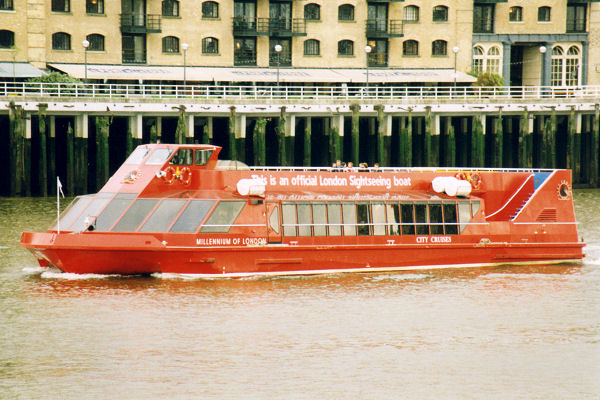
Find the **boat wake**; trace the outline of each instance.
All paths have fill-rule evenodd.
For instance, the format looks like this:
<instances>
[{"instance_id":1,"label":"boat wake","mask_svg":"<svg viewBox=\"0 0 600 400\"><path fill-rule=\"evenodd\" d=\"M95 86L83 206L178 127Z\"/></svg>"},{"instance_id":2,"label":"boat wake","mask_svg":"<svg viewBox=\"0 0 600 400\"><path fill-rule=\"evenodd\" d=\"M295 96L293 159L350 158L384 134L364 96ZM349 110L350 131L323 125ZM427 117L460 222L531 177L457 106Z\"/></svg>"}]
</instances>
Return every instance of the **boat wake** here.
<instances>
[{"instance_id":1,"label":"boat wake","mask_svg":"<svg viewBox=\"0 0 600 400\"><path fill-rule=\"evenodd\" d=\"M405 274L395 274L373 275L365 276L365 280L366 279L377 282L380 281L408 281L423 280L432 278L432 276L427 274L410 274L403 273Z\"/></svg>"},{"instance_id":2,"label":"boat wake","mask_svg":"<svg viewBox=\"0 0 600 400\"><path fill-rule=\"evenodd\" d=\"M96 274L84 274L66 273L54 268L36 266L34 267L26 267L22 270L25 275L32 276L38 276L44 279L80 280L103 279L119 277L122 277L122 275L112 274L108 275Z\"/></svg>"}]
</instances>

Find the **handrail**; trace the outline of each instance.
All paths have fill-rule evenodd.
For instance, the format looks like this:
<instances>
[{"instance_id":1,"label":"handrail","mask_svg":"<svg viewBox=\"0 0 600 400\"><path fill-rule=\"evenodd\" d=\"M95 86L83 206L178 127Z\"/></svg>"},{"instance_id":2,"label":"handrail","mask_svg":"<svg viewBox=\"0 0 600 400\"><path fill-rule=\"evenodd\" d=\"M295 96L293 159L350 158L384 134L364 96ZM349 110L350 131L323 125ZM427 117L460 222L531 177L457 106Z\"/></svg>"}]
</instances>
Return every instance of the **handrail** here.
<instances>
[{"instance_id":1,"label":"handrail","mask_svg":"<svg viewBox=\"0 0 600 400\"><path fill-rule=\"evenodd\" d=\"M41 97L93 98L113 99L130 98L154 100L171 99L212 100L232 99L241 100L264 100L306 101L325 100L356 101L407 100L412 102L427 101L440 101L487 102L491 101L576 99L596 102L600 96L600 86L581 86L571 87L537 86L484 87L470 86L450 87L446 86L424 87L380 86L376 84L362 85L303 86L286 83L277 84L240 85L144 83L140 84L118 83L51 83L20 81L0 82L0 96Z\"/></svg>"}]
</instances>

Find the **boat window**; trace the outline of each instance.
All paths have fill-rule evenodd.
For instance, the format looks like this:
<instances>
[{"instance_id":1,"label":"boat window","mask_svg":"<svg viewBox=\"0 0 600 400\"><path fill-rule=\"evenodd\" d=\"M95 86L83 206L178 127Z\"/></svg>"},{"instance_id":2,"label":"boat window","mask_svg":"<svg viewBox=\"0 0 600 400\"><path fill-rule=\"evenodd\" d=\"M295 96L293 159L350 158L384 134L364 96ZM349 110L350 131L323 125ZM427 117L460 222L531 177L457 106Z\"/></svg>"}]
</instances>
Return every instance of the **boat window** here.
<instances>
[{"instance_id":1,"label":"boat window","mask_svg":"<svg viewBox=\"0 0 600 400\"><path fill-rule=\"evenodd\" d=\"M245 201L220 201L210 215L205 223L199 232L206 233L228 233L233 223L237 218L245 204Z\"/></svg>"},{"instance_id":2,"label":"boat window","mask_svg":"<svg viewBox=\"0 0 600 400\"><path fill-rule=\"evenodd\" d=\"M141 223L155 206L159 201L156 199L137 199L112 229L113 232L134 232Z\"/></svg>"},{"instance_id":3,"label":"boat window","mask_svg":"<svg viewBox=\"0 0 600 400\"><path fill-rule=\"evenodd\" d=\"M146 156L150 153L151 149L147 147L139 147L134 150L126 160L123 164L134 165L138 165L142 163Z\"/></svg>"},{"instance_id":4,"label":"boat window","mask_svg":"<svg viewBox=\"0 0 600 400\"><path fill-rule=\"evenodd\" d=\"M94 195L90 195L88 196L80 196L75 198L62 213L59 220L61 229L68 229L82 212L91 202L94 198ZM56 230L58 226L55 223L54 229Z\"/></svg>"},{"instance_id":5,"label":"boat window","mask_svg":"<svg viewBox=\"0 0 600 400\"><path fill-rule=\"evenodd\" d=\"M444 202L443 207L444 218L445 228L445 234L450 235L454 235L458 234L457 217L457 211L455 202Z\"/></svg>"},{"instance_id":6,"label":"boat window","mask_svg":"<svg viewBox=\"0 0 600 400\"><path fill-rule=\"evenodd\" d=\"M191 149L184 148L177 150L177 151L169 161L170 166L171 165L192 165L193 155L193 150Z\"/></svg>"},{"instance_id":7,"label":"boat window","mask_svg":"<svg viewBox=\"0 0 600 400\"><path fill-rule=\"evenodd\" d=\"M342 202L342 210L344 230L344 236L356 236L356 211L354 202Z\"/></svg>"},{"instance_id":8,"label":"boat window","mask_svg":"<svg viewBox=\"0 0 600 400\"><path fill-rule=\"evenodd\" d=\"M356 204L356 208L358 235L364 236L371 234L371 229L369 210L369 202L360 202Z\"/></svg>"},{"instance_id":9,"label":"boat window","mask_svg":"<svg viewBox=\"0 0 600 400\"><path fill-rule=\"evenodd\" d=\"M430 230L432 235L443 235L444 231L442 213L442 207L441 203L429 203L428 207L429 209L429 216Z\"/></svg>"},{"instance_id":10,"label":"boat window","mask_svg":"<svg viewBox=\"0 0 600 400\"><path fill-rule=\"evenodd\" d=\"M213 152L213 149L209 150L205 149L206 150L196 150L195 153L195 165L197 165L201 166L206 164L209 160Z\"/></svg>"},{"instance_id":11,"label":"boat window","mask_svg":"<svg viewBox=\"0 0 600 400\"><path fill-rule=\"evenodd\" d=\"M160 148L159 149L155 149L154 151L145 162L146 165L160 165L164 164L172 153L174 149Z\"/></svg>"},{"instance_id":12,"label":"boat window","mask_svg":"<svg viewBox=\"0 0 600 400\"><path fill-rule=\"evenodd\" d=\"M471 202L471 216L474 217L476 215L480 208L480 201L478 200Z\"/></svg>"},{"instance_id":13,"label":"boat window","mask_svg":"<svg viewBox=\"0 0 600 400\"><path fill-rule=\"evenodd\" d=\"M311 207L310 203L297 203L298 225L298 236L311 236L311 227L312 223L311 212Z\"/></svg>"},{"instance_id":14,"label":"boat window","mask_svg":"<svg viewBox=\"0 0 600 400\"><path fill-rule=\"evenodd\" d=\"M467 226L471 219L471 214L469 201L460 201L458 204L458 219L460 223L460 231L462 234L462 232Z\"/></svg>"},{"instance_id":15,"label":"boat window","mask_svg":"<svg viewBox=\"0 0 600 400\"><path fill-rule=\"evenodd\" d=\"M341 236L341 206L340 202L328 202L327 205L328 228L330 236Z\"/></svg>"},{"instance_id":16,"label":"boat window","mask_svg":"<svg viewBox=\"0 0 600 400\"><path fill-rule=\"evenodd\" d=\"M415 212L415 217L416 233L419 235L429 235L429 228L427 218L427 204L425 203L418 202L414 204Z\"/></svg>"},{"instance_id":17,"label":"boat window","mask_svg":"<svg viewBox=\"0 0 600 400\"><path fill-rule=\"evenodd\" d=\"M269 217L269 224L271 229L277 234L279 234L280 230L279 217L279 206L275 205L272 210L271 214Z\"/></svg>"},{"instance_id":18,"label":"boat window","mask_svg":"<svg viewBox=\"0 0 600 400\"><path fill-rule=\"evenodd\" d=\"M402 234L407 235L414 235L415 231L413 207L413 203L401 203L401 214L402 230Z\"/></svg>"},{"instance_id":19,"label":"boat window","mask_svg":"<svg viewBox=\"0 0 600 400\"><path fill-rule=\"evenodd\" d=\"M283 203L282 205L283 227L283 231L285 236L297 236L297 226L296 211L296 207L294 203Z\"/></svg>"},{"instance_id":20,"label":"boat window","mask_svg":"<svg viewBox=\"0 0 600 400\"><path fill-rule=\"evenodd\" d=\"M132 202L136 195L127 193L119 193L113 199L104 209L96 219L94 225L94 229L97 231L108 231L110 228Z\"/></svg>"},{"instance_id":21,"label":"boat window","mask_svg":"<svg viewBox=\"0 0 600 400\"><path fill-rule=\"evenodd\" d=\"M141 232L166 232L169 227L179 212L186 203L188 199L164 199L159 205L142 226L140 229Z\"/></svg>"},{"instance_id":22,"label":"boat window","mask_svg":"<svg viewBox=\"0 0 600 400\"><path fill-rule=\"evenodd\" d=\"M214 200L191 200L186 207L170 230L170 232L183 233L195 233L202 222L210 210L213 206L215 202Z\"/></svg>"},{"instance_id":23,"label":"boat window","mask_svg":"<svg viewBox=\"0 0 600 400\"><path fill-rule=\"evenodd\" d=\"M326 215L326 207L325 203L313 203L312 207L314 223L314 236L326 236L327 232L326 227L327 222Z\"/></svg>"},{"instance_id":24,"label":"boat window","mask_svg":"<svg viewBox=\"0 0 600 400\"><path fill-rule=\"evenodd\" d=\"M386 206L386 213L387 217L388 229L390 235L400 235L399 223L400 221L400 206L396 203L388 203Z\"/></svg>"},{"instance_id":25,"label":"boat window","mask_svg":"<svg viewBox=\"0 0 600 400\"><path fill-rule=\"evenodd\" d=\"M84 211L80 214L75 222L71 225L70 230L75 231L81 231L87 228L90 223L97 217L106 205L110 200L114 193L98 193L95 198Z\"/></svg>"},{"instance_id":26,"label":"boat window","mask_svg":"<svg viewBox=\"0 0 600 400\"><path fill-rule=\"evenodd\" d=\"M386 223L385 206L383 202L373 202L372 205L373 227L373 235L386 235Z\"/></svg>"}]
</instances>

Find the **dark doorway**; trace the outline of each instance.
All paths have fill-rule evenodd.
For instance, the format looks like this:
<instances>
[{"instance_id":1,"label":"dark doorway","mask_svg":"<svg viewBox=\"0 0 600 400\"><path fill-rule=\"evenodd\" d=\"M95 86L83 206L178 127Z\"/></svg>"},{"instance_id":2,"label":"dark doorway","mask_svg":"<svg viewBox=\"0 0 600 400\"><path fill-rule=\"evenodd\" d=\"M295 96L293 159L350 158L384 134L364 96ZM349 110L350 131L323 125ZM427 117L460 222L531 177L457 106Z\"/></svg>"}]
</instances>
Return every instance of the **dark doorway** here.
<instances>
[{"instance_id":1,"label":"dark doorway","mask_svg":"<svg viewBox=\"0 0 600 400\"><path fill-rule=\"evenodd\" d=\"M513 45L511 48L510 61L510 80L509 84L512 86L523 86L523 66L524 58L523 60L524 46Z\"/></svg>"}]
</instances>

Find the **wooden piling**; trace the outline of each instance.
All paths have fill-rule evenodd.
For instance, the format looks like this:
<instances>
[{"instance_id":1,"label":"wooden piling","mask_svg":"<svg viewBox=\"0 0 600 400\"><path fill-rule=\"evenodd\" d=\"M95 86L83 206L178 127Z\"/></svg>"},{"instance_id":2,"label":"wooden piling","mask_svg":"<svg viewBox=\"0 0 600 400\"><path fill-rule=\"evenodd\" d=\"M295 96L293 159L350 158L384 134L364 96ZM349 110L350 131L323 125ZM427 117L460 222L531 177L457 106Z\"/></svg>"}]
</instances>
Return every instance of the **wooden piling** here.
<instances>
[{"instance_id":1,"label":"wooden piling","mask_svg":"<svg viewBox=\"0 0 600 400\"><path fill-rule=\"evenodd\" d=\"M578 179L578 175L576 169L575 136L575 112L572 106L568 118L567 128L566 151L566 168L571 169L572 173L572 177L574 184Z\"/></svg>"},{"instance_id":2,"label":"wooden piling","mask_svg":"<svg viewBox=\"0 0 600 400\"><path fill-rule=\"evenodd\" d=\"M375 108L377 112L377 153L376 160L380 166L386 166L386 159L384 143L384 139L386 126L385 122L384 113L384 105L376 105Z\"/></svg>"},{"instance_id":3,"label":"wooden piling","mask_svg":"<svg viewBox=\"0 0 600 400\"><path fill-rule=\"evenodd\" d=\"M278 165L282 166L286 166L287 162L285 140L286 108L285 106L282 106L280 112L280 116L277 123L276 132L278 147L278 155L277 159L278 161Z\"/></svg>"},{"instance_id":4,"label":"wooden piling","mask_svg":"<svg viewBox=\"0 0 600 400\"><path fill-rule=\"evenodd\" d=\"M73 196L76 191L75 186L76 179L75 178L75 174L74 141L74 132L72 124L68 122L66 137L66 186L63 190L67 196ZM108 158L107 161L108 164Z\"/></svg>"},{"instance_id":5,"label":"wooden piling","mask_svg":"<svg viewBox=\"0 0 600 400\"><path fill-rule=\"evenodd\" d=\"M496 119L496 122L494 136L494 140L493 144L494 148L492 149L493 153L493 166L500 169L503 165L503 142L504 138L503 129L503 124L502 107L499 107L499 113Z\"/></svg>"},{"instance_id":6,"label":"wooden piling","mask_svg":"<svg viewBox=\"0 0 600 400\"><path fill-rule=\"evenodd\" d=\"M447 117L448 122L446 125L446 151L445 166L449 166L452 167L456 166L456 144L454 127L451 123L451 117Z\"/></svg>"},{"instance_id":7,"label":"wooden piling","mask_svg":"<svg viewBox=\"0 0 600 400\"><path fill-rule=\"evenodd\" d=\"M599 154L599 147L600 125L600 108L599 104L595 104L594 119L591 136L590 169L590 185L593 187L598 187L599 183L599 164L598 160Z\"/></svg>"},{"instance_id":8,"label":"wooden piling","mask_svg":"<svg viewBox=\"0 0 600 400\"><path fill-rule=\"evenodd\" d=\"M527 157L529 149L528 144L529 118L529 114L526 106L520 119L520 126L518 140L518 146L517 165L522 168L527 166Z\"/></svg>"},{"instance_id":9,"label":"wooden piling","mask_svg":"<svg viewBox=\"0 0 600 400\"><path fill-rule=\"evenodd\" d=\"M556 144L557 130L557 119L555 107L553 106L551 109L550 127L548 141L548 145L549 151L547 154L549 158L548 163L549 168L556 168L557 164Z\"/></svg>"},{"instance_id":10,"label":"wooden piling","mask_svg":"<svg viewBox=\"0 0 600 400\"><path fill-rule=\"evenodd\" d=\"M425 123L425 127L423 147L424 166L435 166L436 162L435 160L434 153L432 150L435 146L433 145L432 130L432 121L431 106L426 106Z\"/></svg>"},{"instance_id":11,"label":"wooden piling","mask_svg":"<svg viewBox=\"0 0 600 400\"><path fill-rule=\"evenodd\" d=\"M360 105L356 103L350 104L350 110L352 111L351 130L351 144L352 142L351 151L351 160L355 165L359 165L359 117Z\"/></svg>"},{"instance_id":12,"label":"wooden piling","mask_svg":"<svg viewBox=\"0 0 600 400\"><path fill-rule=\"evenodd\" d=\"M175 142L178 144L183 144L185 141L187 135L186 134L187 129L186 116L185 112L186 108L183 104L179 108L179 114L175 134Z\"/></svg>"},{"instance_id":13,"label":"wooden piling","mask_svg":"<svg viewBox=\"0 0 600 400\"><path fill-rule=\"evenodd\" d=\"M486 118L486 115L477 115L473 117L471 137L472 146L471 147L471 165L474 167L484 167L485 163L485 137L484 133L483 128L482 118Z\"/></svg>"},{"instance_id":14,"label":"wooden piling","mask_svg":"<svg viewBox=\"0 0 600 400\"><path fill-rule=\"evenodd\" d=\"M311 145L312 123L312 117L306 117L303 145L303 166L310 166L312 158L311 151Z\"/></svg>"},{"instance_id":15,"label":"wooden piling","mask_svg":"<svg viewBox=\"0 0 600 400\"><path fill-rule=\"evenodd\" d=\"M108 117L104 116L98 116L96 119L96 190L100 190L109 179L109 155L108 140L109 126L110 122Z\"/></svg>"},{"instance_id":16,"label":"wooden piling","mask_svg":"<svg viewBox=\"0 0 600 400\"><path fill-rule=\"evenodd\" d=\"M16 106L13 100L9 104L9 134L10 158L9 163L10 188L9 192L11 196L22 195L24 179L23 143L24 137L23 110L21 106Z\"/></svg>"},{"instance_id":17,"label":"wooden piling","mask_svg":"<svg viewBox=\"0 0 600 400\"><path fill-rule=\"evenodd\" d=\"M256 119L253 135L253 142L254 164L258 166L264 166L266 161L266 131L267 119L263 118Z\"/></svg>"},{"instance_id":18,"label":"wooden piling","mask_svg":"<svg viewBox=\"0 0 600 400\"><path fill-rule=\"evenodd\" d=\"M155 122L150 128L150 139L149 139L151 144L156 143L158 142L158 138L157 125Z\"/></svg>"},{"instance_id":19,"label":"wooden piling","mask_svg":"<svg viewBox=\"0 0 600 400\"><path fill-rule=\"evenodd\" d=\"M39 141L39 158L38 165L39 187L39 195L43 197L48 197L48 191L47 148L46 117L46 112L48 105L41 102L38 106L38 119Z\"/></svg>"},{"instance_id":20,"label":"wooden piling","mask_svg":"<svg viewBox=\"0 0 600 400\"><path fill-rule=\"evenodd\" d=\"M231 105L230 110L230 114L228 122L228 139L229 155L229 159L236 160L237 158L235 134L236 112L236 107Z\"/></svg>"}]
</instances>

